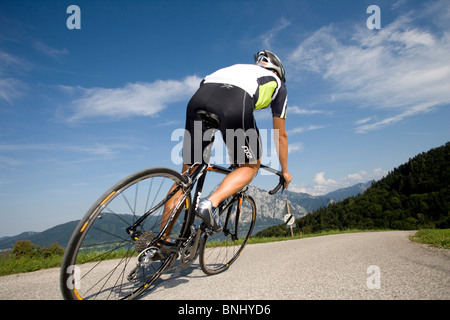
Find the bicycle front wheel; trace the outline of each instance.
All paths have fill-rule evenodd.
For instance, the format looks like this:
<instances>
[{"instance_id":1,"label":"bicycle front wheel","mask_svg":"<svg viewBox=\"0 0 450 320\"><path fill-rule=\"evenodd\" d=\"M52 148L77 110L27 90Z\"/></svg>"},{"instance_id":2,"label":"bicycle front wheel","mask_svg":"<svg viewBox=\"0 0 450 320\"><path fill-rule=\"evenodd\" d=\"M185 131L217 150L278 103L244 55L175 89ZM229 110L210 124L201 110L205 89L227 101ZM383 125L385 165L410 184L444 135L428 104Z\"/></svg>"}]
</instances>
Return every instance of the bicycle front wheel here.
<instances>
[{"instance_id":1,"label":"bicycle front wheel","mask_svg":"<svg viewBox=\"0 0 450 320\"><path fill-rule=\"evenodd\" d=\"M220 219L224 227L223 232L210 235L205 234L200 245L199 259L201 268L205 274L212 275L220 273L228 269L233 262L237 259L245 246L252 232L255 223L256 213L256 205L252 197L243 194L235 198L234 202L220 214Z\"/></svg>"},{"instance_id":2,"label":"bicycle front wheel","mask_svg":"<svg viewBox=\"0 0 450 320\"><path fill-rule=\"evenodd\" d=\"M152 286L163 272L176 257L176 250L150 258L146 253L147 247L155 246L164 234L165 244L171 243L175 249L187 238L193 217L189 213L190 199L189 195L184 195L181 187L174 192L174 188L184 182L183 176L177 172L166 168L152 168L136 172L113 186L91 207L75 229L66 249L61 268L61 291L65 299L134 299ZM171 206L170 201L177 202L182 201L186 201L176 210L170 211L172 220L168 220L167 209L163 215L166 205ZM140 262L145 255L145 265ZM129 232L131 226L134 232ZM165 227L170 224L170 228Z\"/></svg>"}]
</instances>

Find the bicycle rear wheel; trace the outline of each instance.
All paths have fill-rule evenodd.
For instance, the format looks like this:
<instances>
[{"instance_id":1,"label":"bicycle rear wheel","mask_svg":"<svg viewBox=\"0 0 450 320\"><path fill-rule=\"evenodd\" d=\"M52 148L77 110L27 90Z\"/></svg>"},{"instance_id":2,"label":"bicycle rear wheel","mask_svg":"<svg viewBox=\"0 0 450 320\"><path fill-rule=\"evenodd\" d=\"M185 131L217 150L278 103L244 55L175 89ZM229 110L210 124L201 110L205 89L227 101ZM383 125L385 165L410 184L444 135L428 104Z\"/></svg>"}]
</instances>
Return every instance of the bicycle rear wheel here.
<instances>
[{"instance_id":1,"label":"bicycle rear wheel","mask_svg":"<svg viewBox=\"0 0 450 320\"><path fill-rule=\"evenodd\" d=\"M174 186L184 182L183 176L177 172L166 168L151 168L134 173L112 187L91 207L75 229L66 249L61 268L61 291L65 299L134 299L152 286L163 272L176 257L176 252L181 242L187 238L193 217L189 212L190 198L189 194L184 196L181 189L174 194L172 190ZM161 239L163 227L166 225L167 215L162 215L166 202L181 197L187 197L182 206L172 212L173 224L171 230L165 229L164 240L170 243L169 250L150 259L146 255L148 248L155 245ZM144 214L148 214L137 227L135 224ZM134 232L129 232L130 226L135 226ZM145 265L140 261L147 257ZM172 198L168 200L170 194Z\"/></svg>"},{"instance_id":2,"label":"bicycle rear wheel","mask_svg":"<svg viewBox=\"0 0 450 320\"><path fill-rule=\"evenodd\" d=\"M224 227L223 232L210 235L205 234L200 245L199 260L202 271L209 275L217 274L227 270L230 266L239 256L251 235L255 223L256 213L256 205L252 197L242 194L234 199L234 201L221 212L220 219Z\"/></svg>"}]
</instances>

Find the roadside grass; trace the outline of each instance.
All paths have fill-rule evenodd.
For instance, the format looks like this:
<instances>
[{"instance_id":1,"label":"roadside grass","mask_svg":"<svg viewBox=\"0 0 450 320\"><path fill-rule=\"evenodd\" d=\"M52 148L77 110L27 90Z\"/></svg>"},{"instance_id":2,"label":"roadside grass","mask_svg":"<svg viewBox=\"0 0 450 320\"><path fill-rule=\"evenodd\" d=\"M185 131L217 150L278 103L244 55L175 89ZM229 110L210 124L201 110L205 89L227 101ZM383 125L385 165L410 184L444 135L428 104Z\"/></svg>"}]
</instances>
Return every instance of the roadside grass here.
<instances>
[{"instance_id":1,"label":"roadside grass","mask_svg":"<svg viewBox=\"0 0 450 320\"><path fill-rule=\"evenodd\" d=\"M420 229L417 233L410 237L411 240L417 242L427 244L434 246L438 248L450 249L450 229Z\"/></svg>"},{"instance_id":2,"label":"roadside grass","mask_svg":"<svg viewBox=\"0 0 450 320\"><path fill-rule=\"evenodd\" d=\"M53 255L48 257L24 256L18 258L2 252L0 255L0 276L21 273L30 272L49 268L60 267L62 260L62 255ZM450 229L422 229L409 238L413 241L428 244L441 248L450 249ZM247 245L284 241L307 238L321 236L347 233L366 232L389 231L393 230L366 230L350 229L348 230L332 230L311 234L294 234L294 236L278 237L251 237L248 241ZM87 255L84 259L91 260ZM117 258L115 256L111 258Z\"/></svg>"},{"instance_id":3,"label":"roadside grass","mask_svg":"<svg viewBox=\"0 0 450 320\"><path fill-rule=\"evenodd\" d=\"M20 258L9 256L4 256L0 257L0 276L29 272L56 267L60 267L62 260L62 256L52 256L44 258L42 257L20 257Z\"/></svg>"}]
</instances>

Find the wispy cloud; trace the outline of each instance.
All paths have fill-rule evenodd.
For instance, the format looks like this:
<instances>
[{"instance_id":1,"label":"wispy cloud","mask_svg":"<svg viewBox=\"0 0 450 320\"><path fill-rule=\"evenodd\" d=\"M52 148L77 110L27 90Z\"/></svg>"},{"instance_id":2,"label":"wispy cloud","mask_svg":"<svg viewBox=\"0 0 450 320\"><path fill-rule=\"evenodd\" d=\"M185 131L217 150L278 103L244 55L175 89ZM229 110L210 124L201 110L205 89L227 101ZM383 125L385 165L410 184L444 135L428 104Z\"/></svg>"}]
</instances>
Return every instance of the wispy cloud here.
<instances>
[{"instance_id":1,"label":"wispy cloud","mask_svg":"<svg viewBox=\"0 0 450 320\"><path fill-rule=\"evenodd\" d=\"M277 21L276 26L269 30L265 31L263 35L259 37L262 41L264 48L269 49L271 49L273 44L272 43L273 40L280 31L286 28L292 23L283 17Z\"/></svg>"},{"instance_id":2,"label":"wispy cloud","mask_svg":"<svg viewBox=\"0 0 450 320\"><path fill-rule=\"evenodd\" d=\"M308 126L303 127L299 127L289 130L288 133L289 135L300 134L309 131L325 128L327 126L323 125L310 125Z\"/></svg>"},{"instance_id":3,"label":"wispy cloud","mask_svg":"<svg viewBox=\"0 0 450 320\"><path fill-rule=\"evenodd\" d=\"M107 156L117 153L117 150L124 147L119 145L109 145L97 143L92 146L70 145L62 145L50 143L37 143L35 144L0 144L0 152L36 152L61 151L65 151L88 154L94 155Z\"/></svg>"},{"instance_id":4,"label":"wispy cloud","mask_svg":"<svg viewBox=\"0 0 450 320\"><path fill-rule=\"evenodd\" d=\"M133 116L147 116L154 117L163 110L171 103L185 100L191 96L199 86L201 79L196 76L189 76L180 81L176 80L160 80L150 83L129 83L120 88L68 88L72 91L76 91L81 97L72 102L72 114L68 120L72 122L92 118L101 118L110 120L121 119ZM67 91L68 87L63 89Z\"/></svg>"},{"instance_id":5,"label":"wispy cloud","mask_svg":"<svg viewBox=\"0 0 450 320\"><path fill-rule=\"evenodd\" d=\"M368 117L366 118L360 119L356 121L355 120L355 124L359 126L360 125L362 125L372 120L372 117Z\"/></svg>"},{"instance_id":6,"label":"wispy cloud","mask_svg":"<svg viewBox=\"0 0 450 320\"><path fill-rule=\"evenodd\" d=\"M288 145L288 152L289 154L298 152L302 152L304 149L303 144L301 142L297 142Z\"/></svg>"},{"instance_id":7,"label":"wispy cloud","mask_svg":"<svg viewBox=\"0 0 450 320\"><path fill-rule=\"evenodd\" d=\"M291 114L307 115L322 114L329 113L322 110L310 109L305 109L295 106L289 106L288 112Z\"/></svg>"},{"instance_id":8,"label":"wispy cloud","mask_svg":"<svg viewBox=\"0 0 450 320\"><path fill-rule=\"evenodd\" d=\"M66 48L62 49L58 49L51 47L40 41L33 41L32 46L39 52L47 56L48 56L57 61L60 61L61 58L69 53L67 49Z\"/></svg>"},{"instance_id":9,"label":"wispy cloud","mask_svg":"<svg viewBox=\"0 0 450 320\"><path fill-rule=\"evenodd\" d=\"M434 109L440 103L429 102L431 103L426 103L412 106L405 111L392 117L388 117L380 121L369 123L370 119L363 123L358 123L358 125L355 129L355 132L360 133L365 133L377 129L390 125L392 125L408 117L428 112Z\"/></svg>"},{"instance_id":10,"label":"wispy cloud","mask_svg":"<svg viewBox=\"0 0 450 320\"><path fill-rule=\"evenodd\" d=\"M333 85L333 90L330 94L331 101L352 101L354 106L367 108L368 117L353 129L358 133L364 133L391 125L407 118L429 112L440 106L450 103L450 46L450 32L436 24L437 32L432 32L428 29L421 28L414 16L419 12L408 12L380 30L370 30L362 26L355 27L343 35L341 28L335 28L331 25L319 29L301 43L288 57L288 62L298 72L310 72L319 74ZM439 17L449 12L450 4L447 0L445 5L441 2L445 9L442 13L430 9L427 13L430 20L442 21ZM378 117L372 117L371 113L383 114ZM425 13L420 13L422 19Z\"/></svg>"},{"instance_id":11,"label":"wispy cloud","mask_svg":"<svg viewBox=\"0 0 450 320\"><path fill-rule=\"evenodd\" d=\"M26 86L23 82L17 79L14 75L17 70L22 70L27 63L23 60L13 55L3 51L0 51L0 100L3 100L12 105L13 100L21 95L21 93Z\"/></svg>"},{"instance_id":12,"label":"wispy cloud","mask_svg":"<svg viewBox=\"0 0 450 320\"><path fill-rule=\"evenodd\" d=\"M21 81L13 78L3 78L5 79L0 79L0 99L2 99L7 102L7 103L12 104L13 99L14 99L20 96L21 94L20 88L26 86Z\"/></svg>"},{"instance_id":13,"label":"wispy cloud","mask_svg":"<svg viewBox=\"0 0 450 320\"><path fill-rule=\"evenodd\" d=\"M0 168L2 165L3 164L9 167L14 167L20 165L22 162L19 160L9 157L0 156Z\"/></svg>"},{"instance_id":14,"label":"wispy cloud","mask_svg":"<svg viewBox=\"0 0 450 320\"><path fill-rule=\"evenodd\" d=\"M47 162L58 162L66 164L71 163L79 163L109 159L113 158L124 150L128 150L138 148L144 148L141 146L135 146L128 144L112 144L96 143L88 145L84 145L47 143L37 143L33 144L0 144L0 164L4 167L16 167L28 164L38 158Z\"/></svg>"}]
</instances>

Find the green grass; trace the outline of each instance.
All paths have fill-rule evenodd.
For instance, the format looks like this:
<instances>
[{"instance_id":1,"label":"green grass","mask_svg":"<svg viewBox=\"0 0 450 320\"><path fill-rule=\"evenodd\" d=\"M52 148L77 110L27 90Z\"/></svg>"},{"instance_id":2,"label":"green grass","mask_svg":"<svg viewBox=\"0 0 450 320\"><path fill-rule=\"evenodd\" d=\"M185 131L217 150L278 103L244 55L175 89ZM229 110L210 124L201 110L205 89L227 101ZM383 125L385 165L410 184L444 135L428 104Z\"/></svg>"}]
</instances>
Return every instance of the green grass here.
<instances>
[{"instance_id":1,"label":"green grass","mask_svg":"<svg viewBox=\"0 0 450 320\"><path fill-rule=\"evenodd\" d=\"M12 255L2 254L0 257L0 276L12 274L31 272L49 268L60 267L62 262L63 256L61 255L53 255L48 257L38 256L26 256L16 257ZM106 257L100 251L93 251L91 252L82 252L77 258L77 263L82 263L100 261ZM118 250L108 253L106 259L111 259L122 258L131 254L125 249L123 250ZM133 251L131 255L137 256L137 253Z\"/></svg>"},{"instance_id":2,"label":"green grass","mask_svg":"<svg viewBox=\"0 0 450 320\"><path fill-rule=\"evenodd\" d=\"M0 257L0 276L12 274L22 273L35 271L43 269L51 268L60 266L62 261L62 256L51 256L46 258L40 257L22 257L18 258L14 257Z\"/></svg>"},{"instance_id":3,"label":"green grass","mask_svg":"<svg viewBox=\"0 0 450 320\"><path fill-rule=\"evenodd\" d=\"M417 242L431 245L439 248L450 249L450 229L421 229L414 235L410 237L411 240Z\"/></svg>"}]
</instances>

